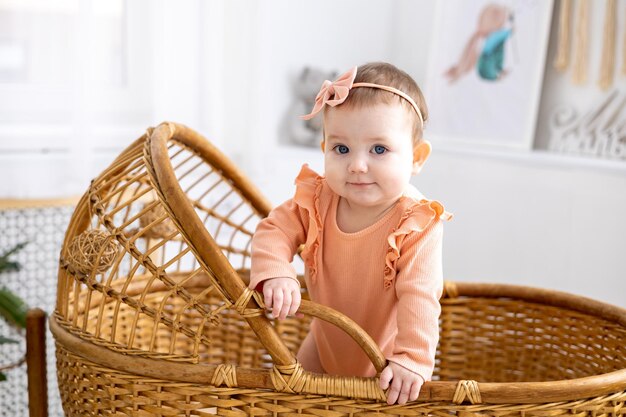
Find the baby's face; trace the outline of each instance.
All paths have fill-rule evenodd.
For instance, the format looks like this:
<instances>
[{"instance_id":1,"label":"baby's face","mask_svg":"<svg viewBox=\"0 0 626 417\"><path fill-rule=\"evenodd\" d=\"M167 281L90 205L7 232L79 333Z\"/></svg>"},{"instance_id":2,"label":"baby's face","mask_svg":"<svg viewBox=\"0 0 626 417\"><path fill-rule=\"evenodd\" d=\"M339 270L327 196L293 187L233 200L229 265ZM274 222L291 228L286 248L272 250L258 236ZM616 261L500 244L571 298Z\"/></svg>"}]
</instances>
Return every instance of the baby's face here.
<instances>
[{"instance_id":1,"label":"baby's face","mask_svg":"<svg viewBox=\"0 0 626 417\"><path fill-rule=\"evenodd\" d=\"M411 177L415 173L417 168L413 162L413 120L401 104L380 104L358 108L340 106L327 109L324 116L325 146L325 175L328 184L334 192L346 199L351 206L376 210L383 210L394 204L403 193Z\"/></svg>"}]
</instances>

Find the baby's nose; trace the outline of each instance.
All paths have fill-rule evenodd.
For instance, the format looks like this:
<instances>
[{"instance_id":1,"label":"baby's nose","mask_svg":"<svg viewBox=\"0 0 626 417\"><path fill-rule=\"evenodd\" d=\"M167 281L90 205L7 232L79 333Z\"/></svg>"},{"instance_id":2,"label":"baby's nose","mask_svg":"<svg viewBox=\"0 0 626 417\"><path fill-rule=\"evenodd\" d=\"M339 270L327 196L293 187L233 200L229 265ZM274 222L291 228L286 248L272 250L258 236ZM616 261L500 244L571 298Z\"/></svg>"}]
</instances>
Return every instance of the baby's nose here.
<instances>
[{"instance_id":1,"label":"baby's nose","mask_svg":"<svg viewBox=\"0 0 626 417\"><path fill-rule=\"evenodd\" d=\"M350 172L357 173L362 173L367 172L367 162L365 158L363 157L356 156L351 159L349 167Z\"/></svg>"}]
</instances>

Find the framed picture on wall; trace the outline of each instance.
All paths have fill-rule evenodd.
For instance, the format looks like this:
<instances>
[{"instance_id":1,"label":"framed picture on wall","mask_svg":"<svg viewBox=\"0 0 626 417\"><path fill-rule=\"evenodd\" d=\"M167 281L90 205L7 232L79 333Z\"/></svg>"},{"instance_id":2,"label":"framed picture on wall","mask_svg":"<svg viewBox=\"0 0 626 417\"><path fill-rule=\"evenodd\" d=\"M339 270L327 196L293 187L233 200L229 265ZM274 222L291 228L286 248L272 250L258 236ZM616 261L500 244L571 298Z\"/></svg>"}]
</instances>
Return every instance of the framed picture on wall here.
<instances>
[{"instance_id":1,"label":"framed picture on wall","mask_svg":"<svg viewBox=\"0 0 626 417\"><path fill-rule=\"evenodd\" d=\"M528 149L532 147L550 30L553 2L541 0L511 0L497 3L487 0L466 1L462 0L439 0L437 4L425 94L429 107L429 120L425 134L429 139L456 147L490 147Z\"/></svg>"}]
</instances>

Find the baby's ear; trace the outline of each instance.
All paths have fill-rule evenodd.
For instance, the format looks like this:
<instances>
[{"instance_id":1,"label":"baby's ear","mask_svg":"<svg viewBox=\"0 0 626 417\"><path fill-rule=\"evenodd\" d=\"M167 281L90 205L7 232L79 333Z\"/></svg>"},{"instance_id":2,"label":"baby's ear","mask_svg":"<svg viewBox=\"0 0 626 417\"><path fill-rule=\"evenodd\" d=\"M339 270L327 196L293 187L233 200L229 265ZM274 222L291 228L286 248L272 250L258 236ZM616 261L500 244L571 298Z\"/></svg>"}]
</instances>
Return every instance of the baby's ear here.
<instances>
[{"instance_id":1,"label":"baby's ear","mask_svg":"<svg viewBox=\"0 0 626 417\"><path fill-rule=\"evenodd\" d=\"M413 167L412 174L414 175L418 174L421 170L426 161L430 155L432 150L432 146L429 141L424 140L417 145L414 149L413 154Z\"/></svg>"}]
</instances>

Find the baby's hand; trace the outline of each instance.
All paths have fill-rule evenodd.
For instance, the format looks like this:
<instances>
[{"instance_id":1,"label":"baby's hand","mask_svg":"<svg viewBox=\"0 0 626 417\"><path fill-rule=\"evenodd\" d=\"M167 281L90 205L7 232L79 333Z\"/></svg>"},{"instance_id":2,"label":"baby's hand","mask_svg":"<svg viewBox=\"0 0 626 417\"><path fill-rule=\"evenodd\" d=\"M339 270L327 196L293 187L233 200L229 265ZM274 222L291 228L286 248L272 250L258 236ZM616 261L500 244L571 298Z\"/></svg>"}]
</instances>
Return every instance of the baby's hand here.
<instances>
[{"instance_id":1,"label":"baby's hand","mask_svg":"<svg viewBox=\"0 0 626 417\"><path fill-rule=\"evenodd\" d=\"M380 378L380 387L384 390L388 388L391 380L391 387L387 395L387 403L391 405L398 401L398 404L404 404L408 401L415 401L418 397L421 388L424 382L423 378L419 375L393 362L389 362L389 365L382 371Z\"/></svg>"},{"instance_id":2,"label":"baby's hand","mask_svg":"<svg viewBox=\"0 0 626 417\"><path fill-rule=\"evenodd\" d=\"M271 309L274 317L280 320L284 319L289 315L294 315L300 306L301 300L300 286L294 279L283 277L269 279L265 282L263 287L264 301L267 309Z\"/></svg>"}]
</instances>

